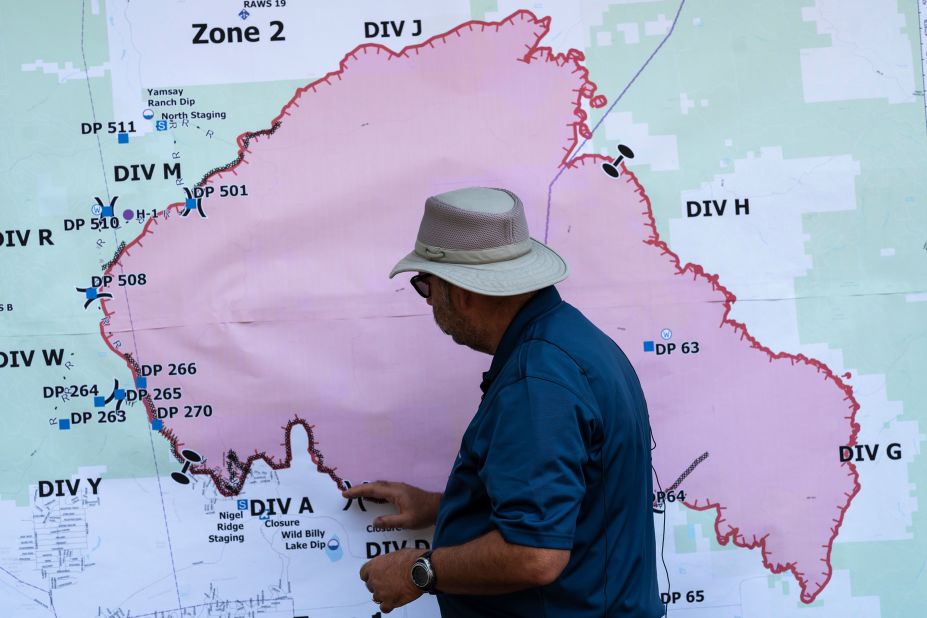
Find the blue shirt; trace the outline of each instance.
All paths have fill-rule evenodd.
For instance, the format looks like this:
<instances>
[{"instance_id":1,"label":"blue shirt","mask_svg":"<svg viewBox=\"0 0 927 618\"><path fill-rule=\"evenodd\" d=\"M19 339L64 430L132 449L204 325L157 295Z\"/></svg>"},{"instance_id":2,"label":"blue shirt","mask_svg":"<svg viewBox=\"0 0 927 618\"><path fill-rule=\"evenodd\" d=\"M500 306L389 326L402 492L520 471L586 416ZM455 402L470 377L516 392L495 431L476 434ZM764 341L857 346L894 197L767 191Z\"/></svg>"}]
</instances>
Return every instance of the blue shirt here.
<instances>
[{"instance_id":1,"label":"blue shirt","mask_svg":"<svg viewBox=\"0 0 927 618\"><path fill-rule=\"evenodd\" d=\"M658 592L652 504L651 441L647 408L637 375L619 347L572 306L562 301L554 287L539 291L521 310L505 332L482 383L483 399L463 438L461 447L442 498L434 536L434 548L463 544L497 528L509 543L541 548L571 550L570 561L558 580L547 586L496 596L437 594L443 617L509 616L558 617L629 616L651 618L664 615Z\"/></svg>"}]
</instances>

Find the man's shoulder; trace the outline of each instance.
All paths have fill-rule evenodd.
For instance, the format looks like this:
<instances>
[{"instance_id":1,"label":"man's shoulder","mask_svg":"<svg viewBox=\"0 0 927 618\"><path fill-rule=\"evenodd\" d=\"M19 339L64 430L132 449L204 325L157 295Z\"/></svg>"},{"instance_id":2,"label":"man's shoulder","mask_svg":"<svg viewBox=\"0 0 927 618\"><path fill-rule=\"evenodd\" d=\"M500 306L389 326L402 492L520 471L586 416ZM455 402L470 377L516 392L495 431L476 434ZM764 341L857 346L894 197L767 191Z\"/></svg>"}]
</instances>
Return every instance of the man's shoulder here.
<instances>
[{"instance_id":1,"label":"man's shoulder","mask_svg":"<svg viewBox=\"0 0 927 618\"><path fill-rule=\"evenodd\" d=\"M595 363L601 363L603 358L619 354L617 344L575 307L564 301L537 319L526 332L521 344L534 354L552 360L571 361L584 375Z\"/></svg>"},{"instance_id":2,"label":"man's shoulder","mask_svg":"<svg viewBox=\"0 0 927 618\"><path fill-rule=\"evenodd\" d=\"M629 372L634 373L626 357L617 344L576 308L564 301L560 301L535 318L524 330L514 348L511 356L496 380L496 390L522 380L545 380L566 388L588 403L596 399L595 392L590 385L590 379L601 385L625 379Z\"/></svg>"},{"instance_id":3,"label":"man's shoulder","mask_svg":"<svg viewBox=\"0 0 927 618\"><path fill-rule=\"evenodd\" d=\"M534 321L530 330L535 334L541 334L548 339L570 341L581 344L584 340L599 342L610 341L605 333L591 321L578 309L566 301L562 300L558 304L541 315Z\"/></svg>"},{"instance_id":4,"label":"man's shoulder","mask_svg":"<svg viewBox=\"0 0 927 618\"><path fill-rule=\"evenodd\" d=\"M617 343L605 332L593 323L581 312L567 302L562 302L538 318L525 333L515 355L518 359L519 369L527 375L536 375L550 377L551 372L562 379L565 375L571 383L588 383L592 381L607 389L606 385L618 382L640 384L636 373L627 356Z\"/></svg>"},{"instance_id":5,"label":"man's shoulder","mask_svg":"<svg viewBox=\"0 0 927 618\"><path fill-rule=\"evenodd\" d=\"M569 391L579 399L588 399L591 395L586 378L587 371L580 359L573 354L555 338L549 338L541 334L525 333L513 350L511 355L494 382L492 391L483 403L492 405L501 391L520 392L525 397L530 397L529 393L552 388Z\"/></svg>"},{"instance_id":6,"label":"man's shoulder","mask_svg":"<svg viewBox=\"0 0 927 618\"><path fill-rule=\"evenodd\" d=\"M608 353L606 346L613 348L615 344L609 340L576 309L567 303L563 302L539 317L525 332L515 349L508 370L510 381L522 379L547 381L562 387L585 399L590 396L587 379L595 354L590 352L598 347L600 353Z\"/></svg>"}]
</instances>

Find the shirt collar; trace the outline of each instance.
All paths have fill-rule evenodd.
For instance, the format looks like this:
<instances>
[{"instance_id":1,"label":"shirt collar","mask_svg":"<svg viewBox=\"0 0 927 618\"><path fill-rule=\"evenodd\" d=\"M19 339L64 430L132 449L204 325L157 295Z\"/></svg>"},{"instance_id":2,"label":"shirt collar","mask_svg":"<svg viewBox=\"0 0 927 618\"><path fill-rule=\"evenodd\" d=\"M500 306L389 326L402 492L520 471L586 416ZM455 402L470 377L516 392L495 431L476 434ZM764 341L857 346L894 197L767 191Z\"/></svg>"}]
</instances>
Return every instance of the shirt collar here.
<instances>
[{"instance_id":1,"label":"shirt collar","mask_svg":"<svg viewBox=\"0 0 927 618\"><path fill-rule=\"evenodd\" d=\"M558 292L553 285L540 290L521 308L507 328L496 350L489 370L483 374L483 380L480 387L485 394L492 382L504 366L522 338L524 332L539 316L558 305L562 301Z\"/></svg>"}]
</instances>

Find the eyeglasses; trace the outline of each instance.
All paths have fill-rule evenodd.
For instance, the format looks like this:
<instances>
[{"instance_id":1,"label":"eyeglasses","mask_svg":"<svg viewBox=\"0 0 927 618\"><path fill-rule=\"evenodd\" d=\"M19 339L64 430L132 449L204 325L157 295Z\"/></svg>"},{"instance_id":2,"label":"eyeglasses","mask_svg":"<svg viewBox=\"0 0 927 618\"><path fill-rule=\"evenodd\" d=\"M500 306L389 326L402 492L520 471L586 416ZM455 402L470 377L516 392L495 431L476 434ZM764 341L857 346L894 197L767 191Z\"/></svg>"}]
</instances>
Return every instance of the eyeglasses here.
<instances>
[{"instance_id":1,"label":"eyeglasses","mask_svg":"<svg viewBox=\"0 0 927 618\"><path fill-rule=\"evenodd\" d=\"M426 299L430 297L431 291L429 279L432 275L429 273L421 273L412 277L410 280L412 286L420 296Z\"/></svg>"}]
</instances>

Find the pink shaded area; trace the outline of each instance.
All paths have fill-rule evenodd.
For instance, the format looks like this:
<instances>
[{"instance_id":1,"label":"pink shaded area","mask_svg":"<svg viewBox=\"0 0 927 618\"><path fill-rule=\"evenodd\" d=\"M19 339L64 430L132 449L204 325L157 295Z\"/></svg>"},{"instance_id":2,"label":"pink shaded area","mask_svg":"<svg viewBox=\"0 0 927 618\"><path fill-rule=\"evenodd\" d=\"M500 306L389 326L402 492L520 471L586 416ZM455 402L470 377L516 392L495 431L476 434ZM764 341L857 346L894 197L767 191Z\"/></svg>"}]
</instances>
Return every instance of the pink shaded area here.
<instances>
[{"instance_id":1,"label":"pink shaded area","mask_svg":"<svg viewBox=\"0 0 927 618\"><path fill-rule=\"evenodd\" d=\"M475 184L512 187L532 206L533 227L540 230L545 184L555 173L584 121L578 102L591 90L577 53L555 55L537 46L549 23L520 11L500 24L471 23L398 55L378 45L362 46L346 56L339 71L301 90L277 117L283 122L274 134L239 138L245 158L233 169L209 177L207 185L246 185L248 197L204 199L206 218L179 215L179 204L147 223L141 236L128 246L111 272L146 272L147 286L109 290L116 296L103 305L109 319L102 329L111 347L142 364L197 363L196 375L150 376L147 390L181 387L181 400L149 401L149 408L178 406L181 415L166 419L164 433L179 447L194 448L209 460L197 470L211 473L225 493L236 493L250 460L261 456L275 466L285 462L282 427L296 417L313 422L318 442L343 479L398 478L442 489L459 440L479 400L478 383L490 359L456 346L433 326L429 307L400 280L387 280L388 269L411 248L426 195ZM182 406L209 404L215 412L208 418L184 418ZM417 458L406 452L410 444L421 445Z\"/></svg>"},{"instance_id":2,"label":"pink shaded area","mask_svg":"<svg viewBox=\"0 0 927 618\"><path fill-rule=\"evenodd\" d=\"M776 573L789 568L802 586L802 601L812 602L831 577L830 551L844 512L859 488L857 471L851 464L838 462L838 446L854 443L858 428L853 420L857 405L849 388L824 365L799 355L775 354L755 341L741 324L726 319L735 298L697 265L680 266L678 259L657 236L648 200L631 173L613 180L599 168L606 158L584 157L575 161L557 182L553 195L550 241L567 260L573 273L561 290L626 351L640 376L649 406L655 442L655 468L662 487L667 488L705 451L710 455L680 484L689 507L717 510L716 531L719 543L761 548L765 566ZM660 332L669 327L677 350L663 355L643 351L643 340L662 342ZM682 354L682 342L699 342L699 353Z\"/></svg>"},{"instance_id":3,"label":"pink shaded area","mask_svg":"<svg viewBox=\"0 0 927 618\"><path fill-rule=\"evenodd\" d=\"M195 472L211 474L222 493L236 494L252 461L259 456L278 468L289 463L285 427L307 421L337 480L398 479L436 489L443 487L461 436L479 400L478 381L490 358L456 346L433 326L429 308L408 287L404 277L387 281L388 268L411 248L425 196L467 185L507 186L523 198L535 236L542 236L548 184L579 135L589 135L580 99L604 106L575 49L557 56L538 45L550 24L520 11L498 25L473 22L397 54L379 45L363 45L346 56L339 70L297 92L278 117L282 124L273 134L238 138L244 158L238 165L208 178L207 185L247 185L248 197L203 200L208 219L178 216L179 204L150 222L108 271L148 274L146 286L113 289L101 330L108 344L133 364L197 362L196 375L149 377L149 390L181 387L181 400L147 401L148 410L175 405L181 415L167 420L164 432L177 449L190 446L208 458ZM665 488L705 450L710 455L681 486L694 509L718 508L718 540L761 549L771 570L791 569L802 585L802 599L810 603L830 577L829 551L843 513L858 488L854 468L837 462L837 446L855 441L854 402L848 388L819 362L764 350L741 326L725 319L734 298L695 265L685 268L657 237L647 200L631 175L613 181L600 170L596 158L582 158L555 184L550 242L570 261L573 273L562 291L626 349L641 374L653 418L658 473ZM643 339L657 339L661 328L673 328L673 342L699 340L699 355L660 357L640 352ZM183 418L183 405L212 405L211 418Z\"/></svg>"}]
</instances>

